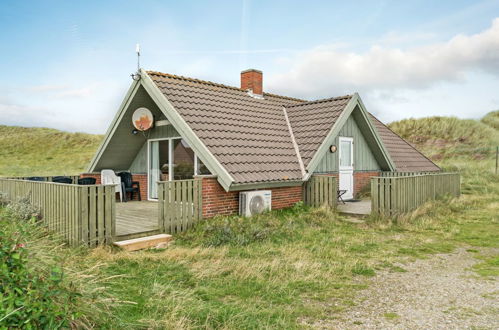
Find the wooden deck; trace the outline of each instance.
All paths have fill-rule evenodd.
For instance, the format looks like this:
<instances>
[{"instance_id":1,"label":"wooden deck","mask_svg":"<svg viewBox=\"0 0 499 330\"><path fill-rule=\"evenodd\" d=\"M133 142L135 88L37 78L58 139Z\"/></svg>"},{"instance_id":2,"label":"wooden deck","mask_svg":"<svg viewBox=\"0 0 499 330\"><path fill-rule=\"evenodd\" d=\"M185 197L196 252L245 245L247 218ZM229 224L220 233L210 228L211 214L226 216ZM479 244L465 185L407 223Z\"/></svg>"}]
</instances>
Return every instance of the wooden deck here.
<instances>
[{"instance_id":1,"label":"wooden deck","mask_svg":"<svg viewBox=\"0 0 499 330\"><path fill-rule=\"evenodd\" d=\"M155 231L159 231L158 222L158 203L149 201L131 201L123 203L116 202L116 234L118 238L128 236L130 237L136 234Z\"/></svg>"}]
</instances>

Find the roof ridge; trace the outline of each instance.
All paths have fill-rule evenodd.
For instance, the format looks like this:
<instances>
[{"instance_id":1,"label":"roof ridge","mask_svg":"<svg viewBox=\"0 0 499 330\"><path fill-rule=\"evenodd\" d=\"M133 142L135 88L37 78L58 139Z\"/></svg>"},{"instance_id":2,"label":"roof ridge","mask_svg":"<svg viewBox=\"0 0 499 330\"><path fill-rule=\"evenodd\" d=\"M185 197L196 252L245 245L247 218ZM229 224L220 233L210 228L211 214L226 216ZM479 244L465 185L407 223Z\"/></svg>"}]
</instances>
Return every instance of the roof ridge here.
<instances>
[{"instance_id":1,"label":"roof ridge","mask_svg":"<svg viewBox=\"0 0 499 330\"><path fill-rule=\"evenodd\" d=\"M329 102L331 101L345 99L349 99L353 97L353 94L346 94L348 95L339 96L328 98L315 100L311 101L306 101L306 102L285 106L288 108L306 105L313 104Z\"/></svg>"},{"instance_id":2,"label":"roof ridge","mask_svg":"<svg viewBox=\"0 0 499 330\"><path fill-rule=\"evenodd\" d=\"M307 103L310 102L306 100L293 97L286 96L280 95L275 94L271 93L264 92L263 94L268 96L280 98L291 100L303 102L299 104L305 103Z\"/></svg>"},{"instance_id":3,"label":"roof ridge","mask_svg":"<svg viewBox=\"0 0 499 330\"><path fill-rule=\"evenodd\" d=\"M217 83L200 79L182 76L173 74L165 73L157 71L147 70L146 73L151 75L155 75L168 77L176 79L190 81L207 85L211 85L221 87L244 91L246 91L242 89L234 86L225 85L220 83Z\"/></svg>"},{"instance_id":4,"label":"roof ridge","mask_svg":"<svg viewBox=\"0 0 499 330\"><path fill-rule=\"evenodd\" d=\"M146 74L168 77L181 80L189 81L198 83L208 85L227 88L240 91L247 92L244 89L237 87L223 84L205 80L178 75L166 73L161 72L152 70L146 70ZM292 97L280 95L264 92L263 94L267 96L281 98L286 99L303 102L307 102L307 100L300 99Z\"/></svg>"}]
</instances>

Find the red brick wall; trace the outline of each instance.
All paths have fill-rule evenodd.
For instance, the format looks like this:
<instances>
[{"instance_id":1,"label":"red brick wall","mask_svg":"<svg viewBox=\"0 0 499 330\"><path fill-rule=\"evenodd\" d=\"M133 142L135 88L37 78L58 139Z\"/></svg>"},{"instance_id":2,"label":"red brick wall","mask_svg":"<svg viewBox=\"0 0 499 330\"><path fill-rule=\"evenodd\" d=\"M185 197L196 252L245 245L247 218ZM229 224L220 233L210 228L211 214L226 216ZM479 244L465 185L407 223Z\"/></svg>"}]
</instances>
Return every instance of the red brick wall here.
<instances>
[{"instance_id":1,"label":"red brick wall","mask_svg":"<svg viewBox=\"0 0 499 330\"><path fill-rule=\"evenodd\" d=\"M377 171L362 172L360 171L354 171L353 177L354 181L354 197L365 187L369 185L370 185L370 178L375 176L379 176L381 172ZM327 173L325 174L317 174L320 175L332 176L336 177L338 186L337 190L338 188L339 190L339 174L337 173Z\"/></svg>"},{"instance_id":2,"label":"red brick wall","mask_svg":"<svg viewBox=\"0 0 499 330\"><path fill-rule=\"evenodd\" d=\"M141 199L143 200L147 200L148 194L148 185L147 174L132 174L132 181L138 181L140 186L140 191ZM134 193L134 200L138 200L138 194Z\"/></svg>"},{"instance_id":3,"label":"red brick wall","mask_svg":"<svg viewBox=\"0 0 499 330\"><path fill-rule=\"evenodd\" d=\"M354 196L355 196L365 187L369 185L370 185L370 178L375 176L379 176L381 172L377 171L372 171L368 172L354 172Z\"/></svg>"},{"instance_id":4,"label":"red brick wall","mask_svg":"<svg viewBox=\"0 0 499 330\"><path fill-rule=\"evenodd\" d=\"M239 191L226 192L214 177L202 178L202 190L203 212L203 218L209 218L218 215L226 215L237 214L239 211ZM279 209L293 206L296 203L302 200L302 189L301 185L296 187L284 187L267 189L272 191L272 209Z\"/></svg>"},{"instance_id":5,"label":"red brick wall","mask_svg":"<svg viewBox=\"0 0 499 330\"><path fill-rule=\"evenodd\" d=\"M148 182L147 178L147 174L132 174L132 180L134 181L138 181L140 185L140 189L141 197L142 200L147 200ZM80 178L91 177L96 179L96 184L101 184L101 174L99 173L82 173L84 174L80 174ZM134 194L134 199L132 200L138 200L138 194ZM126 197L129 198L129 195Z\"/></svg>"}]
</instances>

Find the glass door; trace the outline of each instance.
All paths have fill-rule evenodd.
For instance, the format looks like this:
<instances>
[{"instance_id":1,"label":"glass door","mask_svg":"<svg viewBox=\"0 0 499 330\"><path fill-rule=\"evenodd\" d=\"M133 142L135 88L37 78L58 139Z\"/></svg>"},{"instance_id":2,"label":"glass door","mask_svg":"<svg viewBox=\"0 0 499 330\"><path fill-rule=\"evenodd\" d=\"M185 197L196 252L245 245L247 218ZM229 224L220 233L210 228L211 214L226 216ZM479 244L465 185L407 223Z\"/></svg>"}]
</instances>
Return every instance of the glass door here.
<instances>
[{"instance_id":1,"label":"glass door","mask_svg":"<svg viewBox=\"0 0 499 330\"><path fill-rule=\"evenodd\" d=\"M161 140L157 141L149 141L149 164L148 187L149 199L158 199L157 182L160 181L166 181L170 180L169 174L170 172L169 166L170 152L169 140Z\"/></svg>"}]
</instances>

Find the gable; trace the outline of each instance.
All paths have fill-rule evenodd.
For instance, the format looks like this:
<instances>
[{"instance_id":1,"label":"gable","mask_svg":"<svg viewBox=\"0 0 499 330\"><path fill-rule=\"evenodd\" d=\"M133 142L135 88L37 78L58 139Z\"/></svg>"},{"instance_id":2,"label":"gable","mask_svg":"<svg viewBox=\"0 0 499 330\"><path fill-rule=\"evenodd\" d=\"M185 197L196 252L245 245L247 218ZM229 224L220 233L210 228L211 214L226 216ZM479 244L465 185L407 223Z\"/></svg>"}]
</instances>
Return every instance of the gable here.
<instances>
[{"instance_id":1,"label":"gable","mask_svg":"<svg viewBox=\"0 0 499 330\"><path fill-rule=\"evenodd\" d=\"M287 105L286 109L292 130L297 143L304 166L307 167L320 146L329 133L334 124L343 112L353 96L349 95L346 96L288 106Z\"/></svg>"},{"instance_id":2,"label":"gable","mask_svg":"<svg viewBox=\"0 0 499 330\"><path fill-rule=\"evenodd\" d=\"M356 121L352 113L349 117L335 138L333 144L339 147L339 137L352 137L354 142L353 146L354 152L353 158L355 171L378 171L381 169L375 156L370 147L364 134L360 129L356 122ZM339 156L339 152L332 153L329 149L324 152L321 160L313 173L334 173L338 172Z\"/></svg>"},{"instance_id":3,"label":"gable","mask_svg":"<svg viewBox=\"0 0 499 330\"><path fill-rule=\"evenodd\" d=\"M154 135L161 135L161 132L167 128L162 126L153 128L145 134L139 133L135 135L131 132L135 129L132 123L132 116L134 111L140 107L147 107L151 112L156 120L161 120L166 118L144 88L140 84L138 85L120 119L116 122L114 127L107 137L107 142L102 150L100 156L90 170L93 171L100 171L103 169L128 170L136 156L148 137L152 138L151 134ZM172 134L179 135L175 130Z\"/></svg>"}]
</instances>

